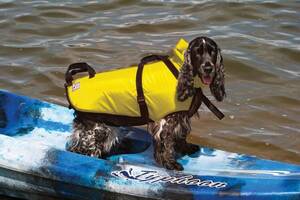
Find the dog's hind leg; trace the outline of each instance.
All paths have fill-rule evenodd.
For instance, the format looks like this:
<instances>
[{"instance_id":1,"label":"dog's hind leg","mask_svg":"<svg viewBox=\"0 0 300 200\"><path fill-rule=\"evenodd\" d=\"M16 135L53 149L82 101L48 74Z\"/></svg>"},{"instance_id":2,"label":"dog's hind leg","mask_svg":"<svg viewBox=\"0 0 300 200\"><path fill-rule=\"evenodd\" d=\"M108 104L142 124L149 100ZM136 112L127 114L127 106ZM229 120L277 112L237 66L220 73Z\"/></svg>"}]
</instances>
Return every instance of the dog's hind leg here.
<instances>
[{"instance_id":1,"label":"dog's hind leg","mask_svg":"<svg viewBox=\"0 0 300 200\"><path fill-rule=\"evenodd\" d=\"M86 155L95 157L104 158L109 155L110 155L112 151L119 142L118 141L117 133L115 129L102 123L97 123L92 121L86 120L82 120L75 117L73 125L73 133L70 137L66 149L70 151Z\"/></svg>"},{"instance_id":2,"label":"dog's hind leg","mask_svg":"<svg viewBox=\"0 0 300 200\"><path fill-rule=\"evenodd\" d=\"M96 154L91 156L101 157L103 158L107 156L111 155L116 152L120 142L118 135L118 129L107 125L102 123L97 123L94 128L93 130L95 135L95 150L94 153Z\"/></svg>"}]
</instances>

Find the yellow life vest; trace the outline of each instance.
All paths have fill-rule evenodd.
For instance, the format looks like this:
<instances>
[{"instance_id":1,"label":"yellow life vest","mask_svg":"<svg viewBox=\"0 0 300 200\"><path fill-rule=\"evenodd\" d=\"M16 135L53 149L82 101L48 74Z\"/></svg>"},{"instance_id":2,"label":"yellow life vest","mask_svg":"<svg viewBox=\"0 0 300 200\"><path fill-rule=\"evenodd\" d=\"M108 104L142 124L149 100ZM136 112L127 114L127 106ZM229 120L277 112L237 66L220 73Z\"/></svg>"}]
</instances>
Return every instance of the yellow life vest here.
<instances>
[{"instance_id":1,"label":"yellow life vest","mask_svg":"<svg viewBox=\"0 0 300 200\"><path fill-rule=\"evenodd\" d=\"M98 73L97 74L88 65L84 63L85 69L75 67L72 73L68 69L68 73L72 75L79 72L88 71L90 75L74 80L70 76L66 79L68 83L66 87L67 96L71 107L80 113L90 113L87 116L103 114L104 118L110 116L113 120L117 117L122 117L130 119L139 119L143 118L143 120L139 120L135 123L129 123L131 125L139 125L147 123L149 121L155 121L162 118L171 113L182 111L189 111L193 98L191 97L183 102L177 100L176 90L177 84L176 74L180 69L184 60L184 53L189 44L181 38L173 50L173 54L168 58L163 56L154 56L156 61L150 63L144 62L142 67L136 66L110 71ZM199 88L203 86L198 76L195 80L195 87ZM142 98L139 100L140 96L137 84L141 84L140 90L142 90ZM116 123L111 122L110 124L117 125L128 125L128 123ZM137 73L140 73L141 80L137 80ZM142 109L146 106L146 111ZM157 61L157 57L161 59ZM145 113L147 116L145 120ZM143 68L138 70L139 67Z\"/></svg>"}]
</instances>

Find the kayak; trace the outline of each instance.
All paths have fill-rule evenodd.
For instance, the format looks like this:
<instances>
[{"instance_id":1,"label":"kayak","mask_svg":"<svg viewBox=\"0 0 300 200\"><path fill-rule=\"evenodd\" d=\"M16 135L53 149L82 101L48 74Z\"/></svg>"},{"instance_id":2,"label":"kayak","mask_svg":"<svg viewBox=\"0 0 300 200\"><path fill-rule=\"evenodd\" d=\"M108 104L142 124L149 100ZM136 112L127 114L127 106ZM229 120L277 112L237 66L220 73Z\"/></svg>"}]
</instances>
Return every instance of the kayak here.
<instances>
[{"instance_id":1,"label":"kayak","mask_svg":"<svg viewBox=\"0 0 300 200\"><path fill-rule=\"evenodd\" d=\"M263 159L254 156L223 151L218 149L203 147L193 155L178 157L178 162L183 165L184 171L180 172L165 169L156 164L153 158L153 151L152 140L147 131L140 128L126 127L119 127L128 145L121 151L105 159L101 159L82 155L66 151L65 149L68 138L71 133L72 122L75 112L65 107L0 90L0 194L9 196L27 199L54 199L58 198L71 199L180 199L279 199L300 199L300 166L287 163Z\"/></svg>"}]
</instances>

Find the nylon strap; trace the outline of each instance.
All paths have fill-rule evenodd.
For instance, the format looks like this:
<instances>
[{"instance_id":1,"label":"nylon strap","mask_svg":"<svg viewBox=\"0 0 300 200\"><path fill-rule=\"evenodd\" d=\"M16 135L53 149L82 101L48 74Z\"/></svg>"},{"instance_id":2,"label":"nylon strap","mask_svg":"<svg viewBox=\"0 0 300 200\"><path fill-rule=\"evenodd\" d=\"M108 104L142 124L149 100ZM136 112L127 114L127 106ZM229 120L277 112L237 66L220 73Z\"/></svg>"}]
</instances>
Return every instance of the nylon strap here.
<instances>
[{"instance_id":1,"label":"nylon strap","mask_svg":"<svg viewBox=\"0 0 300 200\"><path fill-rule=\"evenodd\" d=\"M177 69L173 64L168 58L168 56L155 55L152 55L144 57L138 65L136 76L136 84L137 96L137 100L139 107L141 116L144 120L149 121L149 113L148 108L146 103L142 85L142 75L144 67L144 65L150 62L157 61L163 61L165 64L175 77L177 79L179 73Z\"/></svg>"},{"instance_id":2,"label":"nylon strap","mask_svg":"<svg viewBox=\"0 0 300 200\"><path fill-rule=\"evenodd\" d=\"M174 65L168 58L167 56L163 57L162 56L162 60L168 68L172 73L176 79L177 79L179 75L179 71L178 70Z\"/></svg>"},{"instance_id":3,"label":"nylon strap","mask_svg":"<svg viewBox=\"0 0 300 200\"><path fill-rule=\"evenodd\" d=\"M195 88L195 95L193 97L190 107L188 111L188 116L191 117L197 112L200 107L202 103L202 99L200 93L201 88Z\"/></svg>"},{"instance_id":4,"label":"nylon strap","mask_svg":"<svg viewBox=\"0 0 300 200\"><path fill-rule=\"evenodd\" d=\"M203 102L212 113L214 113L214 115L216 115L220 120L224 118L225 116L210 100L204 95L201 88L198 89L200 89L199 92L200 97Z\"/></svg>"},{"instance_id":5,"label":"nylon strap","mask_svg":"<svg viewBox=\"0 0 300 200\"><path fill-rule=\"evenodd\" d=\"M137 97L137 101L139 106L141 117L148 122L149 120L149 113L148 108L146 103L144 94L142 84L142 75L145 62L140 62L137 69L136 78L136 83Z\"/></svg>"}]
</instances>

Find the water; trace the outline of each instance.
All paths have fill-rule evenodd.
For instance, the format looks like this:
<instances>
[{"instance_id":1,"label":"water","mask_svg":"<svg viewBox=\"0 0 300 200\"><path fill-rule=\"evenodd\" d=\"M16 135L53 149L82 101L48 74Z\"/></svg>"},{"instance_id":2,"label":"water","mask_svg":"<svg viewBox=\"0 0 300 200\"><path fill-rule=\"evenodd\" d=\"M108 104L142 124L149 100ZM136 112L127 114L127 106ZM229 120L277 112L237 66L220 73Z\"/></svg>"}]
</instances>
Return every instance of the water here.
<instances>
[{"instance_id":1,"label":"water","mask_svg":"<svg viewBox=\"0 0 300 200\"><path fill-rule=\"evenodd\" d=\"M189 140L202 145L237 152L252 154L267 158L300 164L300 66L300 1L218 1L182 1L178 0L160 1L156 0L140 1L131 0L107 1L64 1L13 1L0 1L0 88L59 104L67 105L64 93L64 73L70 63L82 61L87 62L100 71L131 65L148 53L168 53L180 37L190 40L198 36L205 35L213 38L221 46L226 70L226 81L227 97L223 103L215 103L227 116L223 121L217 120L206 108L202 108L201 117L193 120L193 131ZM211 97L208 90L204 91Z\"/></svg>"}]
</instances>

